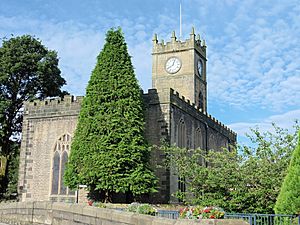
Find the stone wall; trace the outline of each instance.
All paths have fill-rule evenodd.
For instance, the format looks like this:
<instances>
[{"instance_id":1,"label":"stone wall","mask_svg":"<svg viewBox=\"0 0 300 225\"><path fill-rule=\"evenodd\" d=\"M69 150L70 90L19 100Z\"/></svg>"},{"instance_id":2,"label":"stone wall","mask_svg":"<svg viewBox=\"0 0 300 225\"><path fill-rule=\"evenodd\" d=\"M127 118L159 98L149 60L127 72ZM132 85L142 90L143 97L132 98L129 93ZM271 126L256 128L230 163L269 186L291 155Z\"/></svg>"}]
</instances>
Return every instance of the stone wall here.
<instances>
[{"instance_id":1,"label":"stone wall","mask_svg":"<svg viewBox=\"0 0 300 225\"><path fill-rule=\"evenodd\" d=\"M51 195L52 167L52 163L57 141L64 135L72 137L75 130L82 100L82 96L75 99L71 96L65 96L65 99L60 99L41 101L37 101L25 104L22 139L20 158L19 181L19 194L22 201L43 201L48 200L70 202L75 201L75 195ZM179 121L183 118L186 128L185 146L191 149L198 147L208 150L213 149L218 150L222 147L226 147L231 143L236 142L236 134L213 117L204 112L176 92L169 88L159 92L155 89L150 89L147 93L143 95L145 106L145 115L146 119L145 130L145 136L150 145L160 145L162 138L173 144L177 144L177 126ZM178 185L178 177L171 171L163 166L164 153L158 149L151 152L151 162L153 170L159 179L158 188L158 193L150 196L147 200L154 203L169 203L171 195L177 191ZM198 128L200 136L198 142L195 134ZM176 199L171 200L176 202Z\"/></svg>"},{"instance_id":2,"label":"stone wall","mask_svg":"<svg viewBox=\"0 0 300 225\"><path fill-rule=\"evenodd\" d=\"M75 100L73 96L65 96L64 99L58 99L41 101L29 102L25 104L22 133L22 139L20 156L19 179L18 188L19 186L19 193L22 201L47 200L51 198L50 194L52 173L52 162L55 146L58 139L65 135L73 136L76 126L81 103L83 97L77 97ZM64 196L66 199L68 196Z\"/></svg>"},{"instance_id":3,"label":"stone wall","mask_svg":"<svg viewBox=\"0 0 300 225\"><path fill-rule=\"evenodd\" d=\"M178 140L177 127L180 120L183 120L186 128L185 142L184 146L190 149L200 148L204 150L219 150L223 147L227 147L236 142L236 134L230 129L213 117L182 96L177 92L167 87L159 92L155 89L150 89L144 96L146 119L145 133L147 141L152 145L161 145L161 140L165 140L172 145L178 145ZM163 165L164 153L158 149L151 152L151 159L152 167L155 171L155 173L159 179L159 188L158 193L151 197L153 203L172 202L177 202L178 200L171 196L178 190L178 177L174 171L166 169ZM200 135L196 136L197 131Z\"/></svg>"},{"instance_id":4,"label":"stone wall","mask_svg":"<svg viewBox=\"0 0 300 225\"><path fill-rule=\"evenodd\" d=\"M182 225L187 224L192 225L196 224L211 225L247 225L248 223L244 221L227 219L221 220L205 220L199 221L179 220L175 220L144 215L137 214L109 209L98 208L89 206L74 204L43 202L18 202L20 203L0 204L0 222L5 222L10 224L27 225L35 224L52 225L70 225L74 224L81 225L94 225L98 224L105 225Z\"/></svg>"},{"instance_id":5,"label":"stone wall","mask_svg":"<svg viewBox=\"0 0 300 225\"><path fill-rule=\"evenodd\" d=\"M169 102L169 95L163 95L163 93L158 93L156 89L150 89L147 94L143 95L145 106L145 122L146 120L145 129L145 137L149 144L158 146L161 144L161 140L164 139L168 140L169 134L170 125L169 120L169 104L160 104L162 103ZM150 159L151 166L155 173L158 178L158 192L151 195L148 202L157 203L168 203L170 198L170 185L169 176L170 178L169 170L166 170L164 164L163 165L164 153L159 148L155 148L151 153L151 161Z\"/></svg>"},{"instance_id":6,"label":"stone wall","mask_svg":"<svg viewBox=\"0 0 300 225\"><path fill-rule=\"evenodd\" d=\"M187 116L185 121L190 121L194 122L197 126L201 126L205 124L205 126L209 129L206 133L215 134L216 139L223 139L219 141L216 141L216 145L220 148L220 147L225 145L217 145L223 143L226 139L229 143L234 144L236 141L236 133L234 132L208 113L204 111L204 112L198 107L193 103L192 103L183 96L179 95L179 93L171 89L170 92L170 102L172 109L169 111L173 112L173 117ZM206 143L208 144L208 149L219 150L210 147L210 143ZM186 130L192 130L193 128L189 125ZM186 147L193 148L192 143ZM177 121L177 120L172 121L175 126ZM170 139L174 139L174 137ZM189 138L192 139L192 137Z\"/></svg>"}]
</instances>

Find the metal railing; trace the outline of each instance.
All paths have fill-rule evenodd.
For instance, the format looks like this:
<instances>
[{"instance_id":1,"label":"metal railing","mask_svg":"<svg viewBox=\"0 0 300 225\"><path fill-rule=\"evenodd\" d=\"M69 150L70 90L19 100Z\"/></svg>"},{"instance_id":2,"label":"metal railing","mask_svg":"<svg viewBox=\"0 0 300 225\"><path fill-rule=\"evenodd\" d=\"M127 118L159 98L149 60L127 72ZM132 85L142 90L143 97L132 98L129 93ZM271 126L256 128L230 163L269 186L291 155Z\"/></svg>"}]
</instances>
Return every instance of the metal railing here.
<instances>
[{"instance_id":1,"label":"metal railing","mask_svg":"<svg viewBox=\"0 0 300 225\"><path fill-rule=\"evenodd\" d=\"M178 219L179 217L179 213L178 211L168 210L158 210L156 214L156 216L161 217L167 218L170 219Z\"/></svg>"},{"instance_id":2,"label":"metal railing","mask_svg":"<svg viewBox=\"0 0 300 225\"><path fill-rule=\"evenodd\" d=\"M242 219L246 221L251 225L300 225L300 214L299 216L295 215L272 214L255 214L235 213L226 213L224 217L226 219ZM178 219L179 217L179 213L178 211L166 210L159 210L156 214L156 216L172 219Z\"/></svg>"},{"instance_id":3,"label":"metal railing","mask_svg":"<svg viewBox=\"0 0 300 225\"><path fill-rule=\"evenodd\" d=\"M254 214L234 213L226 213L224 217L226 219L242 219L246 221L251 225L300 225L300 216L293 215L275 214Z\"/></svg>"},{"instance_id":4,"label":"metal railing","mask_svg":"<svg viewBox=\"0 0 300 225\"><path fill-rule=\"evenodd\" d=\"M300 225L300 214L299 216L295 215L273 214L259 214L237 213L225 213L224 219L242 219L246 221L251 225ZM171 210L158 210L155 215L156 216L171 219L178 219L179 217L179 211ZM117 210L123 210L121 211L125 210L120 208Z\"/></svg>"}]
</instances>

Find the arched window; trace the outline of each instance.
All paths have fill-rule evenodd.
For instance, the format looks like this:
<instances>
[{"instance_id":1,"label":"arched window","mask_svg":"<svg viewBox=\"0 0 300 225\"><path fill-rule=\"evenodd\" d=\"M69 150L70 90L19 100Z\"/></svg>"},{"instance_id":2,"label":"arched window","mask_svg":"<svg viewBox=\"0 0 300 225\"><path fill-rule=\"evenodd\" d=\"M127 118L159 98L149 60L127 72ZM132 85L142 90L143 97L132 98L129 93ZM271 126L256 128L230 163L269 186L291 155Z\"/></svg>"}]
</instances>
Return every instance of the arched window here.
<instances>
[{"instance_id":1,"label":"arched window","mask_svg":"<svg viewBox=\"0 0 300 225\"><path fill-rule=\"evenodd\" d=\"M204 148L203 143L203 138L202 133L200 128L198 127L195 131L195 149L199 148L202 149Z\"/></svg>"},{"instance_id":2,"label":"arched window","mask_svg":"<svg viewBox=\"0 0 300 225\"><path fill-rule=\"evenodd\" d=\"M177 126L177 146L181 148L183 148L187 147L186 144L186 127L183 119L180 119L180 120Z\"/></svg>"},{"instance_id":3,"label":"arched window","mask_svg":"<svg viewBox=\"0 0 300 225\"><path fill-rule=\"evenodd\" d=\"M204 109L204 98L202 93L200 90L199 97L199 108Z\"/></svg>"},{"instance_id":4,"label":"arched window","mask_svg":"<svg viewBox=\"0 0 300 225\"><path fill-rule=\"evenodd\" d=\"M186 127L185 123L183 119L180 119L178 124L177 125L177 146L181 148L186 148L187 146L187 141L186 135L187 137L186 131ZM178 176L178 190L182 192L186 192L186 188L185 181L186 183L185 177L182 177Z\"/></svg>"},{"instance_id":5,"label":"arched window","mask_svg":"<svg viewBox=\"0 0 300 225\"><path fill-rule=\"evenodd\" d=\"M66 151L64 151L62 155L61 162L61 172L60 187L60 194L64 195L67 194L67 188L64 184L63 179L64 171L65 173L66 164L68 160L68 155Z\"/></svg>"},{"instance_id":6,"label":"arched window","mask_svg":"<svg viewBox=\"0 0 300 225\"><path fill-rule=\"evenodd\" d=\"M52 187L51 194L58 194L59 181L60 167L60 155L57 150L56 152L55 150L55 153L53 159L52 177Z\"/></svg>"},{"instance_id":7,"label":"arched window","mask_svg":"<svg viewBox=\"0 0 300 225\"><path fill-rule=\"evenodd\" d=\"M52 187L51 194L54 195L74 195L74 192L69 191L67 187L64 185L63 178L66 166L66 164L68 161L68 157L70 149L71 141L71 136L67 134L66 134L57 140L55 147L52 168Z\"/></svg>"}]
</instances>

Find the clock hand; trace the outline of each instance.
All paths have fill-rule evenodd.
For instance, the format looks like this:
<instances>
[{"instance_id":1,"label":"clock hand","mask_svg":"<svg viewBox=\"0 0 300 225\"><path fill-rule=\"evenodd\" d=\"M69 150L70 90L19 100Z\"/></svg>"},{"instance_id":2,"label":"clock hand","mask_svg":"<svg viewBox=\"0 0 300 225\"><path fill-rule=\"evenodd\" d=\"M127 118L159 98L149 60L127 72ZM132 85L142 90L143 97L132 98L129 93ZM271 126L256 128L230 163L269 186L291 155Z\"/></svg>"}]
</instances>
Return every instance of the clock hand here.
<instances>
[{"instance_id":1,"label":"clock hand","mask_svg":"<svg viewBox=\"0 0 300 225\"><path fill-rule=\"evenodd\" d=\"M175 61L175 59L173 59L172 67L174 65Z\"/></svg>"}]
</instances>

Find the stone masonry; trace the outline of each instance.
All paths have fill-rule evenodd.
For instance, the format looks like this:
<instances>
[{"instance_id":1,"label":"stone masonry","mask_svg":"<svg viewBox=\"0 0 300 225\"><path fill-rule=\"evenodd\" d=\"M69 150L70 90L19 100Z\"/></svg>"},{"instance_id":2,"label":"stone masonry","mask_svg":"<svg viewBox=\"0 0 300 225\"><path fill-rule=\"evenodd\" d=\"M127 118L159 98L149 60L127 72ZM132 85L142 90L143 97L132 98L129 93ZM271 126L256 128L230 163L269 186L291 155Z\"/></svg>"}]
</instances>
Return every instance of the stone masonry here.
<instances>
[{"instance_id":1,"label":"stone masonry","mask_svg":"<svg viewBox=\"0 0 300 225\"><path fill-rule=\"evenodd\" d=\"M97 224L106 225L163 225L187 225L185 224L194 225L248 225L246 221L235 219L202 219L201 221L187 220L178 220L140 214L105 208L100 208L79 204L71 204L52 202L40 202L28 202L8 203L0 204L0 222L5 222L10 224L23 225L35 224L54 225L99 225Z\"/></svg>"},{"instance_id":2,"label":"stone masonry","mask_svg":"<svg viewBox=\"0 0 300 225\"><path fill-rule=\"evenodd\" d=\"M44 101L38 101L27 103L25 105L21 149L20 157L19 180L19 193L22 201L41 200L50 200L51 174L51 170L54 146L58 139L65 134L70 134L72 137L76 127L78 114L79 114L82 97L77 97L76 100L71 96L65 96L65 99L56 99Z\"/></svg>"},{"instance_id":3,"label":"stone masonry","mask_svg":"<svg viewBox=\"0 0 300 225\"><path fill-rule=\"evenodd\" d=\"M157 35L154 36L152 57L153 61L152 72L153 89L143 94L145 106L145 137L150 144L159 146L162 139L167 140L170 144L192 149L199 148L206 150L219 150L223 147L228 147L236 142L236 134L231 130L207 112L206 51L206 46L204 41L194 34L193 28L189 39L185 41L177 40L174 31L170 42L157 42ZM68 155L70 151L69 143L64 137L73 137L83 97L64 96L64 99L58 99L30 102L25 103L19 173L19 194L22 201L50 200L55 201L76 201L77 195L63 188L62 174L56 171L63 171L65 161L62 160L63 153ZM155 149L151 155L151 164L159 180L159 192L150 198L152 202L166 203L178 201L170 195L179 189L178 176L168 169L157 168L157 165L162 163L164 156L163 152ZM181 66L176 73L167 72L166 64L172 57L177 59ZM58 175L57 179L53 179L54 174Z\"/></svg>"}]
</instances>

